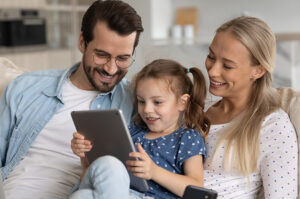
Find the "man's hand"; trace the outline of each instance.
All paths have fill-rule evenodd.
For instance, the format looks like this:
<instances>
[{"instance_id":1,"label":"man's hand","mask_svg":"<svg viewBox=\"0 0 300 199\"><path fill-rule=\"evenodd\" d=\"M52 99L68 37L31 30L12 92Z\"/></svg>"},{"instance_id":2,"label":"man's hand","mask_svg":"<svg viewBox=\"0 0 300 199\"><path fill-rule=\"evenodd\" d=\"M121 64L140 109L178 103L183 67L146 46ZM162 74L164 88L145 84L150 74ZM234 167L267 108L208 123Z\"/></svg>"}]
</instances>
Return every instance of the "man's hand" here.
<instances>
[{"instance_id":1,"label":"man's hand","mask_svg":"<svg viewBox=\"0 0 300 199\"><path fill-rule=\"evenodd\" d=\"M158 167L152 160L143 148L139 142L137 145L138 152L131 152L128 157L137 158L140 160L130 160L126 161L126 163L128 170L132 172L135 176L149 180L150 179L152 179L155 173L157 167Z\"/></svg>"}]
</instances>

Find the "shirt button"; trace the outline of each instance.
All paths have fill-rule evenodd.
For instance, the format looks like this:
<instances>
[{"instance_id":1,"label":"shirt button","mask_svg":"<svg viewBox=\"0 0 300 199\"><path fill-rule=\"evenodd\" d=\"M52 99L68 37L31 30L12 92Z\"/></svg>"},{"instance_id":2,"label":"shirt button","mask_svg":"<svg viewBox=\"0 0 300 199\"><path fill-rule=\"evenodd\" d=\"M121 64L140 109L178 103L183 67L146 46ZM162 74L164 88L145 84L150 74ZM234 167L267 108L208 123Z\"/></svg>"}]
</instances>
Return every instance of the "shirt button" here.
<instances>
[{"instance_id":1,"label":"shirt button","mask_svg":"<svg viewBox=\"0 0 300 199\"><path fill-rule=\"evenodd\" d=\"M97 108L100 109L101 105L99 104L98 103Z\"/></svg>"}]
</instances>

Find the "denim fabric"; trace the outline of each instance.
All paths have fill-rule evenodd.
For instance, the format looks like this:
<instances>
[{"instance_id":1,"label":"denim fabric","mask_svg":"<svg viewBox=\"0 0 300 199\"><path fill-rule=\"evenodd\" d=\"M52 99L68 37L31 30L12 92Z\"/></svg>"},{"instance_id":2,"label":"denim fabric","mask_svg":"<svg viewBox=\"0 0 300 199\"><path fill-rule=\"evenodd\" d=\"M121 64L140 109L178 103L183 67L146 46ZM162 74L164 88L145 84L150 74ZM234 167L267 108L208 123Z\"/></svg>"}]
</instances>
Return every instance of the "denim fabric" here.
<instances>
[{"instance_id":1,"label":"denim fabric","mask_svg":"<svg viewBox=\"0 0 300 199\"><path fill-rule=\"evenodd\" d=\"M130 182L128 173L124 165L121 161L116 158L112 156L102 156L93 162L88 169L84 176L80 185L79 190L75 191L70 197L70 199L106 199L152 199L152 197L146 196L142 193L129 189Z\"/></svg>"},{"instance_id":2,"label":"denim fabric","mask_svg":"<svg viewBox=\"0 0 300 199\"><path fill-rule=\"evenodd\" d=\"M65 81L70 75L74 71L78 68L79 63L74 65L74 66L67 70L57 70L39 71L26 73L18 77L10 83L0 100L0 170L2 174L2 178L5 179L11 170L16 166L26 153L35 139L47 123L64 104L62 98L62 86ZM129 82L124 79L114 87L113 91L106 93L100 93L93 101L91 105L91 110L96 110L98 104L102 104L100 109L121 109L128 123L129 124L134 113L132 97L130 94L130 87Z\"/></svg>"}]
</instances>

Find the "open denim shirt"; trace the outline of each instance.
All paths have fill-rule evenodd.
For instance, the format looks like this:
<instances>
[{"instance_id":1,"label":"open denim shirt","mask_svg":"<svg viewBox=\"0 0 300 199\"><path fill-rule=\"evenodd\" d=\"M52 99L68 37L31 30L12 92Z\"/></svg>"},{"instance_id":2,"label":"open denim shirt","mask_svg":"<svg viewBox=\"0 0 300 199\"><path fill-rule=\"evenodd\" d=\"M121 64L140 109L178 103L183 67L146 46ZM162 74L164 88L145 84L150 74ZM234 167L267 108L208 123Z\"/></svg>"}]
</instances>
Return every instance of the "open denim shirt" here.
<instances>
[{"instance_id":1,"label":"open denim shirt","mask_svg":"<svg viewBox=\"0 0 300 199\"><path fill-rule=\"evenodd\" d=\"M15 167L26 154L32 143L48 122L54 115L64 104L62 97L62 86L66 79L79 67L79 62L67 70L57 70L39 71L26 73L18 77L9 84L0 101L0 170L2 174L2 178L5 179L13 168ZM97 105L101 104L101 109L121 109L129 125L134 114L132 97L130 90L130 85L128 81L124 79L115 86L113 90L107 93L99 93L93 101L91 105L91 110L98 110Z\"/></svg>"}]
</instances>

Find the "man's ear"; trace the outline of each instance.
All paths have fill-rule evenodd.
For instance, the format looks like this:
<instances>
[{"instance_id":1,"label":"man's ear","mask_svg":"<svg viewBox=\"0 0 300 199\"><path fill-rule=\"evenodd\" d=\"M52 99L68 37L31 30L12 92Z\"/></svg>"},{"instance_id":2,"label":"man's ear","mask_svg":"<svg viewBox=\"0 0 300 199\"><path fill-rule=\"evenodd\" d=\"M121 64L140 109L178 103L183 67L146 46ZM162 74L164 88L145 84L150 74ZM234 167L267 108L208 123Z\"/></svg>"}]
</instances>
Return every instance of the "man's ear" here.
<instances>
[{"instance_id":1,"label":"man's ear","mask_svg":"<svg viewBox=\"0 0 300 199\"><path fill-rule=\"evenodd\" d=\"M254 67L253 70L251 77L251 79L255 80L260 78L265 74L266 70L263 66L259 65L258 65Z\"/></svg>"},{"instance_id":2,"label":"man's ear","mask_svg":"<svg viewBox=\"0 0 300 199\"><path fill-rule=\"evenodd\" d=\"M86 46L85 48L85 43L82 33L80 33L78 44L78 48L82 54L83 53L84 53Z\"/></svg>"},{"instance_id":3,"label":"man's ear","mask_svg":"<svg viewBox=\"0 0 300 199\"><path fill-rule=\"evenodd\" d=\"M185 94L181 96L179 102L179 111L183 111L187 109L187 105L188 105L190 99L190 95L189 94Z\"/></svg>"}]
</instances>

